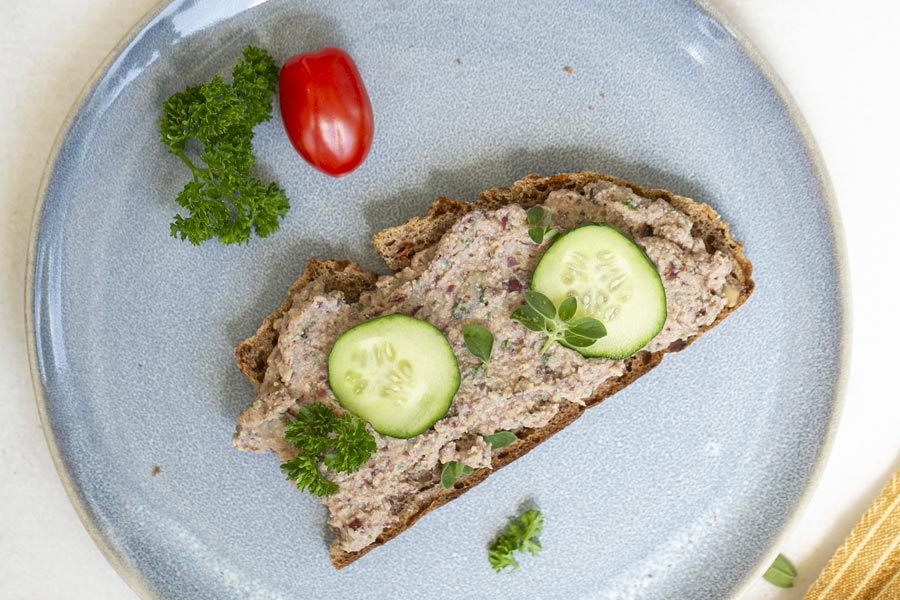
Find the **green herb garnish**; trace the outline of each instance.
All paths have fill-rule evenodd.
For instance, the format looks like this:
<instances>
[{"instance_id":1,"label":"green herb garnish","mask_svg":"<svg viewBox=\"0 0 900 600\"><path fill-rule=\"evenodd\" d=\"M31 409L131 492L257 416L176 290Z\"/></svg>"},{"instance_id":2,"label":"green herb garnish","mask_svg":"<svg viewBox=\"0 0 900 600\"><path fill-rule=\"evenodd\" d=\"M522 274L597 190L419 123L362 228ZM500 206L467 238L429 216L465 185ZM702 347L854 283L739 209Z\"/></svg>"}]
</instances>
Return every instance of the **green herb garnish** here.
<instances>
[{"instance_id":1,"label":"green herb garnish","mask_svg":"<svg viewBox=\"0 0 900 600\"><path fill-rule=\"evenodd\" d=\"M543 517L540 511L531 509L524 513L506 528L505 532L497 538L488 550L488 559L495 571L499 572L507 567L520 568L514 556L514 552L528 552L535 556L542 550L540 542L536 538L540 535L543 525Z\"/></svg>"},{"instance_id":2,"label":"green herb garnish","mask_svg":"<svg viewBox=\"0 0 900 600\"><path fill-rule=\"evenodd\" d=\"M441 474L441 484L444 489L451 489L459 478L463 475L471 474L474 470L470 467L460 462L452 461L444 464Z\"/></svg>"},{"instance_id":3,"label":"green herb garnish","mask_svg":"<svg viewBox=\"0 0 900 600\"><path fill-rule=\"evenodd\" d=\"M484 366L485 371L485 375L489 377L489 361L493 350L494 337L490 330L480 325L469 324L462 327L462 331L464 342L467 348L473 355L481 360Z\"/></svg>"},{"instance_id":4,"label":"green herb garnish","mask_svg":"<svg viewBox=\"0 0 900 600\"><path fill-rule=\"evenodd\" d=\"M551 228L552 214L546 213L540 205L536 205L528 210L526 214L526 219L529 226L528 232L530 237L535 244L541 244L545 239L549 240L559 233L556 229Z\"/></svg>"},{"instance_id":5,"label":"green herb garnish","mask_svg":"<svg viewBox=\"0 0 900 600\"><path fill-rule=\"evenodd\" d=\"M284 192L276 183L265 184L250 174L256 160L252 150L253 126L272 118L272 100L279 74L278 67L266 51L248 45L232 73L233 81L228 85L218 74L210 82L191 87L168 98L162 105L163 117L160 123L161 142L188 167L193 177L176 197L176 202L190 214L186 218L177 213L170 227L171 235L196 245L215 237L225 244L246 243L254 229L259 237L265 237L279 228L279 220L290 207Z\"/></svg>"},{"instance_id":6,"label":"green herb garnish","mask_svg":"<svg viewBox=\"0 0 900 600\"><path fill-rule=\"evenodd\" d=\"M518 440L517 436L511 432L507 431L501 431L487 436L483 436L484 441L490 443L493 450L498 450L508 446Z\"/></svg>"},{"instance_id":7,"label":"green herb garnish","mask_svg":"<svg viewBox=\"0 0 900 600\"><path fill-rule=\"evenodd\" d=\"M779 554L763 576L765 580L776 586L783 588L789 588L793 587L793 580L798 574L796 569L789 560L781 554Z\"/></svg>"},{"instance_id":8,"label":"green herb garnish","mask_svg":"<svg viewBox=\"0 0 900 600\"><path fill-rule=\"evenodd\" d=\"M521 323L530 330L545 333L548 338L539 353L544 356L552 343L557 341L575 349L590 346L606 335L606 329L600 321L590 317L574 318L577 307L577 300L570 296L562 301L558 309L548 297L539 292L531 290L524 293L527 305L519 308L511 314L511 318Z\"/></svg>"},{"instance_id":9,"label":"green herb garnish","mask_svg":"<svg viewBox=\"0 0 900 600\"><path fill-rule=\"evenodd\" d=\"M377 449L374 438L368 431L363 421L347 413L339 416L326 405L316 403L299 409L296 419L285 424L285 438L301 452L296 457L283 463L280 467L289 480L293 481L301 491L305 489L315 496L325 496L336 493L339 487L323 475L320 464L327 470L338 472L356 472Z\"/></svg>"}]
</instances>

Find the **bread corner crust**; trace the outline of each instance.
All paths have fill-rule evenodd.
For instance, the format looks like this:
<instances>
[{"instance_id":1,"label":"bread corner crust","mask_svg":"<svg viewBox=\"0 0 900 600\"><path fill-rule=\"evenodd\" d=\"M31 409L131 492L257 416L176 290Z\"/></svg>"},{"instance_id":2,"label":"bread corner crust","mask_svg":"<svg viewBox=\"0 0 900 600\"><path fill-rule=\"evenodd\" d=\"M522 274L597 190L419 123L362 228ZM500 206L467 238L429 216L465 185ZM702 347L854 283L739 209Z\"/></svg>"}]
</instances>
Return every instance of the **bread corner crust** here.
<instances>
[{"instance_id":1,"label":"bread corner crust","mask_svg":"<svg viewBox=\"0 0 900 600\"><path fill-rule=\"evenodd\" d=\"M373 287L378 275L362 269L352 261L310 259L300 277L292 284L282 305L271 314L266 317L254 335L238 343L234 349L234 355L239 369L257 391L262 382L267 368L268 358L278 341L278 331L277 326L281 318L292 306L295 295L302 289L312 283L321 287L323 292L341 291L350 302L356 301L361 291Z\"/></svg>"}]
</instances>

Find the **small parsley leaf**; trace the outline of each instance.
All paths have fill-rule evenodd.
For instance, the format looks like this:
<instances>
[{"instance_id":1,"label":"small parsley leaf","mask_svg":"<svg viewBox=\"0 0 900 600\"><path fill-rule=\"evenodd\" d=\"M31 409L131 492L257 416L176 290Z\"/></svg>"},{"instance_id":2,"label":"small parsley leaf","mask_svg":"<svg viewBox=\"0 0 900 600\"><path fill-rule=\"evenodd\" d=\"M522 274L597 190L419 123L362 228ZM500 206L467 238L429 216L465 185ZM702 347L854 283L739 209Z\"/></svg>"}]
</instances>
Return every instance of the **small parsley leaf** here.
<instances>
[{"instance_id":1,"label":"small parsley leaf","mask_svg":"<svg viewBox=\"0 0 900 600\"><path fill-rule=\"evenodd\" d=\"M289 209L288 199L277 183L265 184L250 173L256 161L252 149L253 127L272 117L272 100L278 78L278 67L265 51L248 45L233 71L231 85L217 74L210 82L188 88L169 97L162 105L162 118L159 124L161 142L190 169L192 178L177 195L176 202L184 211L175 216L170 226L170 235L197 245L214 237L226 244L247 243L254 230L259 237L266 237L279 228L279 221Z\"/></svg>"},{"instance_id":2,"label":"small parsley leaf","mask_svg":"<svg viewBox=\"0 0 900 600\"><path fill-rule=\"evenodd\" d=\"M528 305L547 320L555 320L557 317L557 310L552 301L545 295L537 291L529 290L524 293L524 299Z\"/></svg>"},{"instance_id":3,"label":"small parsley leaf","mask_svg":"<svg viewBox=\"0 0 900 600\"><path fill-rule=\"evenodd\" d=\"M377 449L374 438L368 431L363 421L347 413L338 416L332 409L320 402L299 409L296 419L285 423L285 439L299 450L299 454L294 458L284 462L281 467L287 478L295 483L300 490L306 490L315 496L332 495L338 490L337 485L327 479L320 468L320 462L326 470L337 472L355 472L366 462Z\"/></svg>"},{"instance_id":4,"label":"small parsley leaf","mask_svg":"<svg viewBox=\"0 0 900 600\"><path fill-rule=\"evenodd\" d=\"M491 444L491 448L495 451L508 446L512 444L518 440L517 436L513 433L508 431L500 431L490 435L483 437L484 441Z\"/></svg>"},{"instance_id":5,"label":"small parsley leaf","mask_svg":"<svg viewBox=\"0 0 900 600\"><path fill-rule=\"evenodd\" d=\"M488 558L491 565L497 573L508 567L512 567L519 570L519 564L515 559L513 554L516 549L514 540L498 540L491 548L488 553Z\"/></svg>"},{"instance_id":6,"label":"small parsley leaf","mask_svg":"<svg viewBox=\"0 0 900 600\"><path fill-rule=\"evenodd\" d=\"M468 350L477 358L481 360L484 366L486 376L489 376L489 362L493 349L494 337L490 330L482 326L473 324L467 324L462 327L462 331L464 342Z\"/></svg>"},{"instance_id":7,"label":"small parsley leaf","mask_svg":"<svg viewBox=\"0 0 900 600\"><path fill-rule=\"evenodd\" d=\"M598 320L588 317L583 317L569 322L568 330L572 333L582 337L598 339L604 337L607 333L605 326Z\"/></svg>"},{"instance_id":8,"label":"small parsley leaf","mask_svg":"<svg viewBox=\"0 0 900 600\"><path fill-rule=\"evenodd\" d=\"M566 345L576 348L583 348L591 346L595 343L597 338L592 338L580 336L570 330L563 332L562 339Z\"/></svg>"},{"instance_id":9,"label":"small parsley leaf","mask_svg":"<svg viewBox=\"0 0 900 600\"><path fill-rule=\"evenodd\" d=\"M527 328L532 331L540 332L546 330L546 319L529 306L524 306L517 309L512 313L511 318L519 322Z\"/></svg>"},{"instance_id":10,"label":"small parsley leaf","mask_svg":"<svg viewBox=\"0 0 900 600\"><path fill-rule=\"evenodd\" d=\"M563 321L568 322L573 318L577 308L577 300L571 296L567 296L560 304L558 308L558 317Z\"/></svg>"},{"instance_id":11,"label":"small parsley leaf","mask_svg":"<svg viewBox=\"0 0 900 600\"><path fill-rule=\"evenodd\" d=\"M443 488L448 490L452 488L458 479L463 475L471 474L475 470L470 467L460 462L452 461L444 464L441 474L441 483Z\"/></svg>"},{"instance_id":12,"label":"small parsley leaf","mask_svg":"<svg viewBox=\"0 0 900 600\"><path fill-rule=\"evenodd\" d=\"M535 205L526 212L526 220L529 226L528 233L533 242L538 245L542 244L544 240L550 240L559 232L555 229L551 228L552 216L550 213L546 213L540 205Z\"/></svg>"},{"instance_id":13,"label":"small parsley leaf","mask_svg":"<svg viewBox=\"0 0 900 600\"><path fill-rule=\"evenodd\" d=\"M489 562L495 571L499 572L508 567L518 569L519 565L514 556L514 552L527 552L535 556L542 550L542 546L536 538L541 534L543 526L543 516L539 511L531 509L525 512L506 528L505 532L499 536L489 548L488 555Z\"/></svg>"},{"instance_id":14,"label":"small parsley leaf","mask_svg":"<svg viewBox=\"0 0 900 600\"><path fill-rule=\"evenodd\" d=\"M765 580L776 586L783 588L792 588L794 579L798 574L797 570L789 560L780 553L763 576Z\"/></svg>"}]
</instances>

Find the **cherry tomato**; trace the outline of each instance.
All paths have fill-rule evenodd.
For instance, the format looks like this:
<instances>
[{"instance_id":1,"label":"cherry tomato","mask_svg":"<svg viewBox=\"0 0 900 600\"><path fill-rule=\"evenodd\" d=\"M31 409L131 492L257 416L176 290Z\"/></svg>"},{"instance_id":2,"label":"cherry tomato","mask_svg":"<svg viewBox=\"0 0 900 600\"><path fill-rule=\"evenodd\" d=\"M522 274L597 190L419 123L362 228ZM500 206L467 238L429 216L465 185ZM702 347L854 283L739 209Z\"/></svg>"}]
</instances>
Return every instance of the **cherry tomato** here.
<instances>
[{"instance_id":1,"label":"cherry tomato","mask_svg":"<svg viewBox=\"0 0 900 600\"><path fill-rule=\"evenodd\" d=\"M330 47L318 51L294 56L286 61L280 72L279 91L282 118L288 137L301 156L315 168L334 177L345 175L357 168L365 159L370 149L374 130L373 116L369 98L357 68L351 57L341 49Z\"/></svg>"}]
</instances>

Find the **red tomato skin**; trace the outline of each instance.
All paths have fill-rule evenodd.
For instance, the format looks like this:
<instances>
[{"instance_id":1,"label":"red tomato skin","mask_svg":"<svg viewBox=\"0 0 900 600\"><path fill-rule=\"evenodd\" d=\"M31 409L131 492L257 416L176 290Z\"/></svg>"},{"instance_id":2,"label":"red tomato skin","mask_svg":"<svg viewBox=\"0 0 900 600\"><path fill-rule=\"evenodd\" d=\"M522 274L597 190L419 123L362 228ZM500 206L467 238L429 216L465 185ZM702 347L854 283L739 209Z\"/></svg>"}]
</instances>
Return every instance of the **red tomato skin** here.
<instances>
[{"instance_id":1,"label":"red tomato skin","mask_svg":"<svg viewBox=\"0 0 900 600\"><path fill-rule=\"evenodd\" d=\"M287 135L297 152L316 169L331 176L340 177L353 171L364 161L370 149L374 132L374 120L370 101L360 74L352 58L340 48L328 47L318 51L293 56L282 65L279 80L279 96L282 118Z\"/></svg>"}]
</instances>

